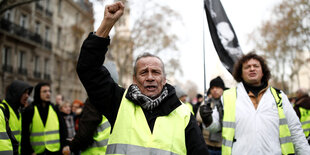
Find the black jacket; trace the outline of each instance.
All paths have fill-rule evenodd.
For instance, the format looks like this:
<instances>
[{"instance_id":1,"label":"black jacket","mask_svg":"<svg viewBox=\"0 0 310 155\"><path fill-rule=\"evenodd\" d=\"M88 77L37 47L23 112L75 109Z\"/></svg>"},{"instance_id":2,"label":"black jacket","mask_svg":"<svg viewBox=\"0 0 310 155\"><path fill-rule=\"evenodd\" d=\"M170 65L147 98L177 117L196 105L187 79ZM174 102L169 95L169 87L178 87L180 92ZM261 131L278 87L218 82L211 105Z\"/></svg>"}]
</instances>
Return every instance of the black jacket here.
<instances>
[{"instance_id":1,"label":"black jacket","mask_svg":"<svg viewBox=\"0 0 310 155\"><path fill-rule=\"evenodd\" d=\"M110 42L110 38L101 38L94 35L90 34L83 44L81 50L77 66L77 72L81 81L85 88L89 97L90 102L109 120L113 131L113 128L121 101L123 95L126 89L120 87L117 83L114 82L108 70L102 65L105 59L105 55L108 49L108 46ZM185 130L185 138L186 142L187 154L191 154L195 155L204 154L204 155L208 154L207 148L200 130L197 124L196 120L192 114L188 125ZM170 84L166 84L169 94L162 102L158 107L151 111L143 110L151 131L153 130L154 125L155 121L158 116L164 116L169 114L176 108L182 104L177 97L175 93L175 89ZM126 98L130 100L127 93Z\"/></svg>"}]
</instances>

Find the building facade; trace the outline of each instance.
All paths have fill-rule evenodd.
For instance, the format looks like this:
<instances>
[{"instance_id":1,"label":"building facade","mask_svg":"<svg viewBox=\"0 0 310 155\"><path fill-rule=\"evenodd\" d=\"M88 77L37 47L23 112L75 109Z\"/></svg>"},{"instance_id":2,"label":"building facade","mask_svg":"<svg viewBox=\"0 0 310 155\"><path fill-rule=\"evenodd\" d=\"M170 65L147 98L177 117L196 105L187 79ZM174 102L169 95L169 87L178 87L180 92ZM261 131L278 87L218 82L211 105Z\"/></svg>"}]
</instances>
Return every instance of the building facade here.
<instances>
[{"instance_id":1,"label":"building facade","mask_svg":"<svg viewBox=\"0 0 310 155\"><path fill-rule=\"evenodd\" d=\"M0 23L0 41L1 57L0 62L1 66L0 71L0 98L4 98L5 90L8 85L14 80L22 80L27 82L34 86L39 82L47 82L51 83L52 93L52 102L57 94L63 94L66 100L71 101L78 99L84 101L86 98L86 93L76 73L76 65L82 41L86 38L89 32L93 31L93 25L94 21L92 4L86 0L44 0L19 6L7 11L1 16Z\"/></svg>"}]
</instances>

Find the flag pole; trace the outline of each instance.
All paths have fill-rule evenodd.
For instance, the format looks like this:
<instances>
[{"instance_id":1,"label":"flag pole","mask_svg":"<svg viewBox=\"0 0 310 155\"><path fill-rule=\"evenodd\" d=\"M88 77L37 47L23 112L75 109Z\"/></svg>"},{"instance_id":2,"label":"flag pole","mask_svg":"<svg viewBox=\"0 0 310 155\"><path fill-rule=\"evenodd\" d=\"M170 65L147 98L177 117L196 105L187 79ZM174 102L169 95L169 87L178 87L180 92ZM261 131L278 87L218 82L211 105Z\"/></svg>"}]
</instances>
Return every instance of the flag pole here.
<instances>
[{"instance_id":1,"label":"flag pole","mask_svg":"<svg viewBox=\"0 0 310 155\"><path fill-rule=\"evenodd\" d=\"M202 15L203 25L203 66L204 72L203 70L204 76L204 93L203 91L204 95L204 102L207 98L207 94L206 85L206 73L205 58L205 22L204 11ZM203 5L203 10L205 9L204 4L204 0L203 1L203 3L202 7Z\"/></svg>"}]
</instances>

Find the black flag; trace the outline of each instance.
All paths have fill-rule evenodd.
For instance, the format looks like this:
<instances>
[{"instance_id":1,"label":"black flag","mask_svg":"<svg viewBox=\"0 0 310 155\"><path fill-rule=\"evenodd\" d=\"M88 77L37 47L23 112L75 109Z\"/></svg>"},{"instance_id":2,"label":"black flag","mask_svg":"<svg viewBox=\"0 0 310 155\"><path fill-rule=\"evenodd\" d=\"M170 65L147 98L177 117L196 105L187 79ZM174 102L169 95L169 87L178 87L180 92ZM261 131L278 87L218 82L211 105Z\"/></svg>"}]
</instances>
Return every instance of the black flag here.
<instances>
[{"instance_id":1,"label":"black flag","mask_svg":"<svg viewBox=\"0 0 310 155\"><path fill-rule=\"evenodd\" d=\"M214 45L220 59L222 63L229 72L232 73L235 62L243 55L240 47L238 41L237 37L231 24L220 1L221 0L204 0L204 5L206 13L209 28L213 42Z\"/></svg>"}]
</instances>

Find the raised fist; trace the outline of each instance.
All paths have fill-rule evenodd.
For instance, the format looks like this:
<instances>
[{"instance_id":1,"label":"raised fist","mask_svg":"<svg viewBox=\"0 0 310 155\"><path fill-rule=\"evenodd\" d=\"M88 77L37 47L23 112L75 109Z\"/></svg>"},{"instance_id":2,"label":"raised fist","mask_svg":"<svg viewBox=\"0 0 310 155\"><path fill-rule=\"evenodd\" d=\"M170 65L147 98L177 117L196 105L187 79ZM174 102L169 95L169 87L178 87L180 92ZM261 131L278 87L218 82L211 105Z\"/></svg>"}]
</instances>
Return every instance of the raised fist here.
<instances>
[{"instance_id":1,"label":"raised fist","mask_svg":"<svg viewBox=\"0 0 310 155\"><path fill-rule=\"evenodd\" d=\"M120 1L115 3L114 3L110 5L106 5L104 14L104 18L111 19L115 21L117 21L123 14L124 10L124 6L122 2Z\"/></svg>"}]
</instances>

